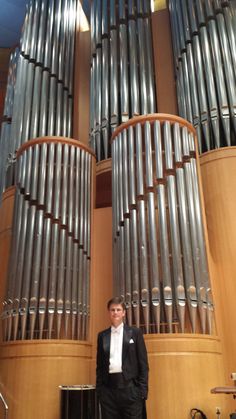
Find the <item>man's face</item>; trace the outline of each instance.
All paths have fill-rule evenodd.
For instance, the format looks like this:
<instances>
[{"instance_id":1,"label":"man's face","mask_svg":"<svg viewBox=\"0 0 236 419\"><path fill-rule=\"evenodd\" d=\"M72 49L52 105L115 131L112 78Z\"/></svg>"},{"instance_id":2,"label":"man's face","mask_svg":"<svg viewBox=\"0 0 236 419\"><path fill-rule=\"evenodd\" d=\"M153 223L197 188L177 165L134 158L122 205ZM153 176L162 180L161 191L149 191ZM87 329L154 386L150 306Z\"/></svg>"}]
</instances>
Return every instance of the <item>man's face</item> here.
<instances>
[{"instance_id":1,"label":"man's face","mask_svg":"<svg viewBox=\"0 0 236 419\"><path fill-rule=\"evenodd\" d=\"M109 309L109 315L111 323L112 326L117 327L122 323L125 316L125 311L122 306L123 305L117 304L111 304L110 308Z\"/></svg>"}]
</instances>

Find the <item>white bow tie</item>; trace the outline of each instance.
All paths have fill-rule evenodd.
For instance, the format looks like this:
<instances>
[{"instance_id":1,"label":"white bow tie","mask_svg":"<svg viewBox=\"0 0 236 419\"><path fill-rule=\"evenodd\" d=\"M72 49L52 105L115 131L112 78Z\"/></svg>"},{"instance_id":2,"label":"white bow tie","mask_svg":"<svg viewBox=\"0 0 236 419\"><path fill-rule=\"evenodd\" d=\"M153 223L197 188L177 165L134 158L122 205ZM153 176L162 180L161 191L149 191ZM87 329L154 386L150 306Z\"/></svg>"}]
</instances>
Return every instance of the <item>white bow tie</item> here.
<instances>
[{"instance_id":1,"label":"white bow tie","mask_svg":"<svg viewBox=\"0 0 236 419\"><path fill-rule=\"evenodd\" d=\"M122 330L122 328L115 328L113 325L111 328L111 332L114 333L120 334Z\"/></svg>"}]
</instances>

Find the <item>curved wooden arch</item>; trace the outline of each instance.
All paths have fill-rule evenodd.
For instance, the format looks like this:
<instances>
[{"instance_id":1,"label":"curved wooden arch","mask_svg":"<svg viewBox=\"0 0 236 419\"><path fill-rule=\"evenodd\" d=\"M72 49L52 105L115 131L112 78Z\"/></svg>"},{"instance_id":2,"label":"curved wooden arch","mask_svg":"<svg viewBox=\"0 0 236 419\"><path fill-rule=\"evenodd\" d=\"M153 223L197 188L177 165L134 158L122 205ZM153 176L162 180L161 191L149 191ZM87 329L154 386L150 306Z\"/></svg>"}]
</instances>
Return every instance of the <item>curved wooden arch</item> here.
<instances>
[{"instance_id":1,"label":"curved wooden arch","mask_svg":"<svg viewBox=\"0 0 236 419\"><path fill-rule=\"evenodd\" d=\"M137 125L139 123L143 124L146 122L152 122L157 121L164 122L168 121L172 123L172 124L177 123L178 123L182 126L187 127L194 135L196 138L196 131L192 124L190 123L186 120L176 115L157 113L153 114L150 114L137 116L132 118L126 122L118 126L118 127L114 132L111 138L111 143L117 135L122 131L127 128L131 126Z\"/></svg>"},{"instance_id":2,"label":"curved wooden arch","mask_svg":"<svg viewBox=\"0 0 236 419\"><path fill-rule=\"evenodd\" d=\"M92 157L96 158L95 154L94 153L91 148L90 148L83 143L81 141L65 137L49 136L45 136L47 137L39 137L35 139L30 140L26 142L21 146L17 152L17 158L28 148L34 146L38 144L49 143L59 143L71 145L81 148L88 152L88 153L92 155Z\"/></svg>"}]
</instances>

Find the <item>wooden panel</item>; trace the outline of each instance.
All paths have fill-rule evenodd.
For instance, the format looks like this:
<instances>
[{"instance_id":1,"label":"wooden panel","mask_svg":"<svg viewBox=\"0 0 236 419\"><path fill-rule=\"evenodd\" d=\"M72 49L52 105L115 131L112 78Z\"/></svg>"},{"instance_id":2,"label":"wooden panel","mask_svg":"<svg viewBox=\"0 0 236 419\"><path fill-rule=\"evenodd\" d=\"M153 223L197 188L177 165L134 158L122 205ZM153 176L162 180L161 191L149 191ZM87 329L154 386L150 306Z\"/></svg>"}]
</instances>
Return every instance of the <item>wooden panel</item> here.
<instances>
[{"instance_id":1,"label":"wooden panel","mask_svg":"<svg viewBox=\"0 0 236 419\"><path fill-rule=\"evenodd\" d=\"M107 159L97 163L96 168L96 208L109 207L113 206L112 205L112 170L111 159Z\"/></svg>"},{"instance_id":2,"label":"wooden panel","mask_svg":"<svg viewBox=\"0 0 236 419\"><path fill-rule=\"evenodd\" d=\"M84 144L88 145L89 138L90 94L90 31L86 31L82 32L77 29L75 56L74 90L74 102L73 125L73 138L78 139L84 143Z\"/></svg>"},{"instance_id":3,"label":"wooden panel","mask_svg":"<svg viewBox=\"0 0 236 419\"><path fill-rule=\"evenodd\" d=\"M145 339L148 352L150 370L149 387L149 397L147 403L148 419L189 419L191 408L198 407L205 413L208 418L215 418L216 406L220 406L224 418L228 417L229 412L228 401L227 397L223 395L210 395L210 391L216 384L224 379L223 366L220 341L217 337L212 337L200 335L193 335L189 334L177 335L165 334L167 335L146 335Z\"/></svg>"},{"instance_id":4,"label":"wooden panel","mask_svg":"<svg viewBox=\"0 0 236 419\"><path fill-rule=\"evenodd\" d=\"M176 91L174 75L173 57L171 37L170 28L169 13L167 9L163 9L152 14L153 49L154 51L155 76L157 96L157 108L159 113L178 114L177 107Z\"/></svg>"},{"instance_id":5,"label":"wooden panel","mask_svg":"<svg viewBox=\"0 0 236 419\"><path fill-rule=\"evenodd\" d=\"M106 208L100 208L95 210L94 215L93 241L92 246L92 261L91 284L91 325L92 327L91 340L93 344L93 350L91 366L91 378L92 382L95 382L95 370L96 366L95 364L97 340L97 333L101 330L109 326L109 322L106 305L108 300L113 296L112 287L112 210L110 206Z\"/></svg>"},{"instance_id":6,"label":"wooden panel","mask_svg":"<svg viewBox=\"0 0 236 419\"><path fill-rule=\"evenodd\" d=\"M235 306L236 286L236 266L235 262L236 248L236 224L235 220L236 208L236 147L229 147L216 150L203 154L200 159L203 189L205 204L208 233L212 264L214 270L213 275L213 284L215 292L214 300L215 304L216 319L218 334L222 340L225 369L225 380L227 385L232 385L230 378L230 374L236 371L235 352L236 354L236 336L235 332L236 316ZM232 405L235 409L235 401Z\"/></svg>"},{"instance_id":7,"label":"wooden panel","mask_svg":"<svg viewBox=\"0 0 236 419\"><path fill-rule=\"evenodd\" d=\"M91 356L91 345L84 342L58 341L23 341L2 344L0 350L1 372L1 377L0 390L3 394L9 406L10 418L19 419L58 419L60 410L60 394L59 385L90 384L89 371L89 364Z\"/></svg>"},{"instance_id":8,"label":"wooden panel","mask_svg":"<svg viewBox=\"0 0 236 419\"><path fill-rule=\"evenodd\" d=\"M0 122L3 115L4 104L5 98L6 89L8 73L9 61L11 52L11 48L0 48Z\"/></svg>"},{"instance_id":9,"label":"wooden panel","mask_svg":"<svg viewBox=\"0 0 236 419\"><path fill-rule=\"evenodd\" d=\"M11 238L12 224L12 220L14 203L14 199L15 187L10 187L12 188L7 189L2 198L2 203L0 207L0 267L1 265L0 274L0 314L2 311L2 304L5 294L7 273L8 267L8 262L10 250ZM2 323L0 320L0 342L2 339Z\"/></svg>"}]
</instances>

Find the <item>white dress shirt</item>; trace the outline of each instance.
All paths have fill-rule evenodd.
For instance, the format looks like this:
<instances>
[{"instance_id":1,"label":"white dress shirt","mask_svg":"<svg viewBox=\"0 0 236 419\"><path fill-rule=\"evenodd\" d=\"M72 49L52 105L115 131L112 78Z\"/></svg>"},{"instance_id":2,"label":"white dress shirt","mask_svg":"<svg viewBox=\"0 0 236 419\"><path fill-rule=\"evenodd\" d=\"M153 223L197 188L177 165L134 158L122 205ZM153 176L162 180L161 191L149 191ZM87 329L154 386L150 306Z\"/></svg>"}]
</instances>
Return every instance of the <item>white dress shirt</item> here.
<instances>
[{"instance_id":1,"label":"white dress shirt","mask_svg":"<svg viewBox=\"0 0 236 419\"><path fill-rule=\"evenodd\" d=\"M118 373L122 372L122 355L123 337L123 333L124 325L122 322L116 329L113 325L111 328L111 337L110 348L109 369L109 373Z\"/></svg>"}]
</instances>

